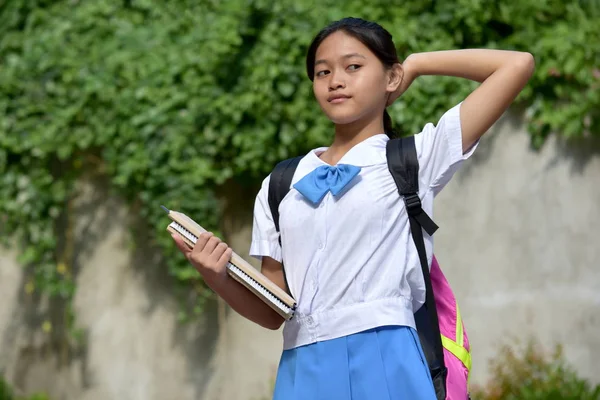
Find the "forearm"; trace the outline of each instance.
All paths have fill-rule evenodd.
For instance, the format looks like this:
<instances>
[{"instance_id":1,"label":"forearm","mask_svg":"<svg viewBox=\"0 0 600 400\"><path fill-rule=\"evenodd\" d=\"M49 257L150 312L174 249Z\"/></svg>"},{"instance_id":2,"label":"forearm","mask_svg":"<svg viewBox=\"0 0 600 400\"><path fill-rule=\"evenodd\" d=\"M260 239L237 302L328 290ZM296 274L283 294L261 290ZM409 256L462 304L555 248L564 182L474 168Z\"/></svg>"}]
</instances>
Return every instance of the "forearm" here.
<instances>
[{"instance_id":1,"label":"forearm","mask_svg":"<svg viewBox=\"0 0 600 400\"><path fill-rule=\"evenodd\" d=\"M428 75L438 75L459 77L468 79L479 82L483 82L494 73L504 67L509 68L517 64L530 61L532 56L528 53L512 51L485 49L466 49L464 50L453 50L417 53L410 55L405 62L409 64L411 68L417 76Z\"/></svg>"},{"instance_id":2,"label":"forearm","mask_svg":"<svg viewBox=\"0 0 600 400\"><path fill-rule=\"evenodd\" d=\"M205 281L210 288L214 291L235 311L244 317L268 329L278 329L284 321L282 317L253 293L229 276L225 279L221 279L218 283L209 277L205 277Z\"/></svg>"}]
</instances>

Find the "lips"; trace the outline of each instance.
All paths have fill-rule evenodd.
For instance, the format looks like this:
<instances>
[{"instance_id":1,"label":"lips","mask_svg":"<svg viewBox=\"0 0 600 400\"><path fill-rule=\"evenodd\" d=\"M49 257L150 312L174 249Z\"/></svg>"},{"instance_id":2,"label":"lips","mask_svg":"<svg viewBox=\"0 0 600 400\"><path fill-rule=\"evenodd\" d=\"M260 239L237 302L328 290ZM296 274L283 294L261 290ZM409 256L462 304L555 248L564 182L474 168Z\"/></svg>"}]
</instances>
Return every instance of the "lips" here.
<instances>
[{"instance_id":1,"label":"lips","mask_svg":"<svg viewBox=\"0 0 600 400\"><path fill-rule=\"evenodd\" d=\"M342 94L336 94L328 97L327 101L331 103L340 103L345 101L351 97L351 96L346 95Z\"/></svg>"}]
</instances>

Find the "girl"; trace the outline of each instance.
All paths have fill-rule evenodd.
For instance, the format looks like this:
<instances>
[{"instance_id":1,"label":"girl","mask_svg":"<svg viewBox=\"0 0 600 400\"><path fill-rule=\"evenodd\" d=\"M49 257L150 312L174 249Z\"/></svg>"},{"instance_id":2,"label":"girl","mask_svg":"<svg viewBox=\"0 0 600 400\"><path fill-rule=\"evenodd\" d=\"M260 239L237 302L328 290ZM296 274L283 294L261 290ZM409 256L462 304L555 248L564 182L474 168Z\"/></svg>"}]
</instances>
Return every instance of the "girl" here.
<instances>
[{"instance_id":1,"label":"girl","mask_svg":"<svg viewBox=\"0 0 600 400\"><path fill-rule=\"evenodd\" d=\"M390 33L377 24L354 18L347 18L331 24L318 33L307 52L306 67L316 98L322 110L335 126L335 135L332 145L310 151L299 163L289 192L280 205L281 245L269 210L267 195L269 176L265 179L255 202L253 234L250 254L262 260L262 273L292 294L299 303L296 315L283 329L284 347L277 375L274 398L284 400L436 399L415 327L413 314L424 303L425 289L417 253L411 239L407 215L386 163L386 143L392 133L391 120L385 109L421 75L446 75L470 79L482 83L465 100L445 113L435 126L429 122L415 137L419 162L420 197L425 211L431 215L434 196L446 185L463 161L471 156L480 138L504 112L522 89L532 74L534 61L530 53L492 50L462 50L412 54L400 64ZM191 252L176 236L178 246L202 275L209 286L243 316L269 329L278 329L283 322L282 318L227 275L225 267L232 251L212 234L204 234ZM427 251L431 262L432 238L425 235ZM283 263L289 289L284 278Z\"/></svg>"}]
</instances>

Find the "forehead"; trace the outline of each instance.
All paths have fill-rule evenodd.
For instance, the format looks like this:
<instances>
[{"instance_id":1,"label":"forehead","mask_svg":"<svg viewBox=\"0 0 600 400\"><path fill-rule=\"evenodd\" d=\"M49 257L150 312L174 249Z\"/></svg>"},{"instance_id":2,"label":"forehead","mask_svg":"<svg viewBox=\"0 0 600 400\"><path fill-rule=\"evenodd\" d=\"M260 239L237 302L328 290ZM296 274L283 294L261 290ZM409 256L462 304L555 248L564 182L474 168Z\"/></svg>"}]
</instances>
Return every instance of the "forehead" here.
<instances>
[{"instance_id":1,"label":"forehead","mask_svg":"<svg viewBox=\"0 0 600 400\"><path fill-rule=\"evenodd\" d=\"M374 54L369 50L370 49L357 39L342 31L337 31L327 37L319 46L316 51L315 60L317 61L321 60L334 61L347 55L350 54L356 53L368 58L374 57Z\"/></svg>"}]
</instances>

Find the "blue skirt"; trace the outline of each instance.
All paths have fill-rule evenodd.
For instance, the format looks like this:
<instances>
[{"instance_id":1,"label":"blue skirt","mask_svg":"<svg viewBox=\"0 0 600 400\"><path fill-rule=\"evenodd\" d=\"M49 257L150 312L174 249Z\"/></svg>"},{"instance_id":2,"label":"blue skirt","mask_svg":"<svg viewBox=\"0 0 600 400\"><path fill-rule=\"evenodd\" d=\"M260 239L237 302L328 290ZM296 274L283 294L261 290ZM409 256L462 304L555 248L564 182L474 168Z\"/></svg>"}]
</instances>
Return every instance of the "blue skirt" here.
<instances>
[{"instance_id":1,"label":"blue skirt","mask_svg":"<svg viewBox=\"0 0 600 400\"><path fill-rule=\"evenodd\" d=\"M335 339L320 342L284 351L280 360L274 392L274 400L422 400L435 400L436 398L429 370L416 331L410 327L400 326L390 326L377 328Z\"/></svg>"}]
</instances>

